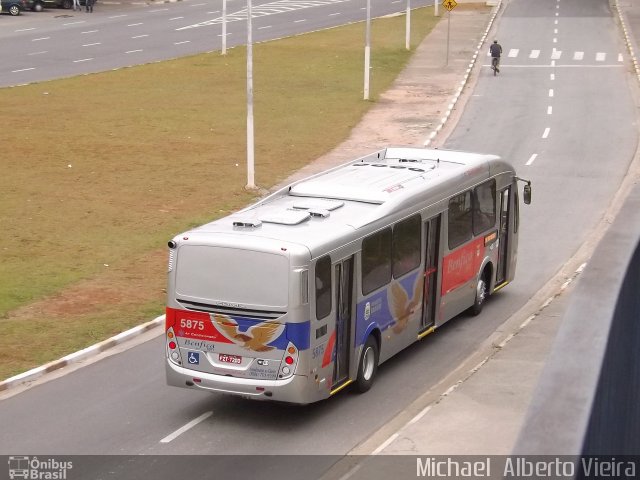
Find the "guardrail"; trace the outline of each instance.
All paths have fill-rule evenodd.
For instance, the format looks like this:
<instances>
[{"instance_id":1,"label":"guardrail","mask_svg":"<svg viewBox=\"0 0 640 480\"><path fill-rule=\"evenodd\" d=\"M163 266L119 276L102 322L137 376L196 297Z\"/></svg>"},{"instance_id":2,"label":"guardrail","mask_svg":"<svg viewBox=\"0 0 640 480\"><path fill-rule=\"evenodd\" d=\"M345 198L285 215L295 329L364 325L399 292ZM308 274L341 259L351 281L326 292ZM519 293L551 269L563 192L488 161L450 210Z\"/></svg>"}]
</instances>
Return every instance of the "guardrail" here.
<instances>
[{"instance_id":1,"label":"guardrail","mask_svg":"<svg viewBox=\"0 0 640 480\"><path fill-rule=\"evenodd\" d=\"M513 453L517 455L640 455L640 243L640 185L635 185L616 219L598 245L576 288L533 396Z\"/></svg>"}]
</instances>

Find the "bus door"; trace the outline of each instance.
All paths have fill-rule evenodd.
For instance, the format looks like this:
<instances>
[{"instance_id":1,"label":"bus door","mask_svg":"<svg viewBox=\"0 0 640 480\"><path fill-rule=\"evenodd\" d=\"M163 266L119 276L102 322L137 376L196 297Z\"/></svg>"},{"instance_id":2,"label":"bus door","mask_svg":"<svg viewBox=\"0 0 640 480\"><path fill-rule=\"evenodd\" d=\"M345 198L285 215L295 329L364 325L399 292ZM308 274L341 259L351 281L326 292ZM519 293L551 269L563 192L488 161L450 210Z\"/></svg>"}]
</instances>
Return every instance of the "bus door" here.
<instances>
[{"instance_id":1,"label":"bus door","mask_svg":"<svg viewBox=\"0 0 640 480\"><path fill-rule=\"evenodd\" d=\"M353 277L353 256L341 261L335 265L336 305L336 335L334 371L334 376L333 385L336 386L344 381L348 379L350 363L349 362L351 350L353 350L351 338L352 323Z\"/></svg>"},{"instance_id":2,"label":"bus door","mask_svg":"<svg viewBox=\"0 0 640 480\"><path fill-rule=\"evenodd\" d=\"M425 236L426 240L423 303L422 313L421 330L423 330L434 325L436 312L437 299L438 267L439 263L441 214L425 222Z\"/></svg>"},{"instance_id":3,"label":"bus door","mask_svg":"<svg viewBox=\"0 0 640 480\"><path fill-rule=\"evenodd\" d=\"M500 222L498 236L498 254L496 278L496 286L500 285L506 281L509 262L508 261L508 250L510 241L509 237L510 207L511 204L510 199L511 185L500 191Z\"/></svg>"}]
</instances>

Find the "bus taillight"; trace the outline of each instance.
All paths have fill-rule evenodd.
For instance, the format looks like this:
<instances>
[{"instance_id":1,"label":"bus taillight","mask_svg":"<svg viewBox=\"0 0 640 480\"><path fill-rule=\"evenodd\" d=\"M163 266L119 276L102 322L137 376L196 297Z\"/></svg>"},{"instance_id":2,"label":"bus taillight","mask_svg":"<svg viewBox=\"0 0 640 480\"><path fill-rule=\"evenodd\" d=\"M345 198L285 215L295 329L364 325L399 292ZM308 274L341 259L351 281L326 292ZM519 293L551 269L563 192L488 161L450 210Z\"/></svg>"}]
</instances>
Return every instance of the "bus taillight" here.
<instances>
[{"instance_id":1,"label":"bus taillight","mask_svg":"<svg viewBox=\"0 0 640 480\"><path fill-rule=\"evenodd\" d=\"M298 358L298 350L293 343L289 342L285 354L284 361L280 369L278 377L280 379L291 377L293 375Z\"/></svg>"},{"instance_id":2,"label":"bus taillight","mask_svg":"<svg viewBox=\"0 0 640 480\"><path fill-rule=\"evenodd\" d=\"M168 328L166 332L166 337L167 357L174 363L178 365L182 365L181 357L177 343L174 339L175 335L172 328Z\"/></svg>"}]
</instances>

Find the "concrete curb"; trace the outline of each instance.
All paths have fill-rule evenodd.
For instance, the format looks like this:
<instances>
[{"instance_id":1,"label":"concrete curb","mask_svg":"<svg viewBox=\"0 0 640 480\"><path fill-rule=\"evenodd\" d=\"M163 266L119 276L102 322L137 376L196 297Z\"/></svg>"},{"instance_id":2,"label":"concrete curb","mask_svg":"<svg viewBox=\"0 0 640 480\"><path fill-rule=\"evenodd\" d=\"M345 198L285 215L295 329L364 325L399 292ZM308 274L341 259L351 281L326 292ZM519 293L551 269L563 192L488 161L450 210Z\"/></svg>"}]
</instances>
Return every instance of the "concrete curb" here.
<instances>
[{"instance_id":1,"label":"concrete curb","mask_svg":"<svg viewBox=\"0 0 640 480\"><path fill-rule=\"evenodd\" d=\"M636 49L634 48L635 42L633 36L627 27L627 22L626 15L622 11L619 5L619 0L614 0L614 8L616 9L621 26L624 36L626 45L633 63L636 76L640 83L640 67L635 53Z\"/></svg>"},{"instance_id":2,"label":"concrete curb","mask_svg":"<svg viewBox=\"0 0 640 480\"><path fill-rule=\"evenodd\" d=\"M47 374L72 364L78 363L132 339L146 332L162 325L165 319L165 315L161 315L150 321L123 332L99 343L93 345L41 366L7 379L0 382L0 392L2 392L21 385L28 382L33 381Z\"/></svg>"},{"instance_id":3,"label":"concrete curb","mask_svg":"<svg viewBox=\"0 0 640 480\"><path fill-rule=\"evenodd\" d=\"M487 2L487 6L495 6L492 13L484 33L479 42L470 62L463 79L453 98L439 124L435 129L423 143L424 147L429 146L446 124L461 95L463 90L467 84L474 67L480 54L482 48L491 29L502 4L502 0L498 0L491 3Z\"/></svg>"}]
</instances>

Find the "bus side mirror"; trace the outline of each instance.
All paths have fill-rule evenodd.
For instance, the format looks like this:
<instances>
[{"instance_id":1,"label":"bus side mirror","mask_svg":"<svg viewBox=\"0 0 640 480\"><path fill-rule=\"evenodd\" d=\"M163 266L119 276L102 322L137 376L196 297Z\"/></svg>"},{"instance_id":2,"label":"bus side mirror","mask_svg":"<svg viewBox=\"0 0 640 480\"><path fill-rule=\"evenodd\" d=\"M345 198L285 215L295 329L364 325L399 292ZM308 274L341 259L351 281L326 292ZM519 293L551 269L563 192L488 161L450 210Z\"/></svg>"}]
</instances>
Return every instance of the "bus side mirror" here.
<instances>
[{"instance_id":1,"label":"bus side mirror","mask_svg":"<svg viewBox=\"0 0 640 480\"><path fill-rule=\"evenodd\" d=\"M528 204L527 205L531 203L531 186L530 184L526 184L525 186L524 184L523 194L523 198L524 204Z\"/></svg>"}]
</instances>

